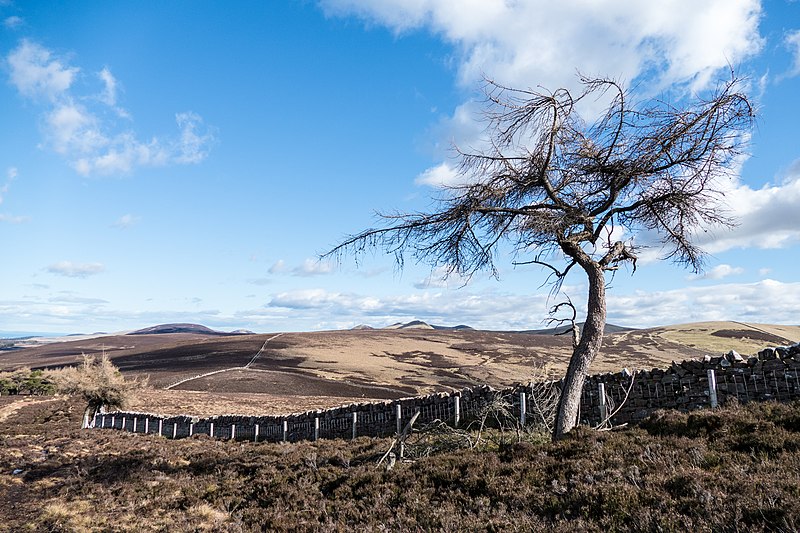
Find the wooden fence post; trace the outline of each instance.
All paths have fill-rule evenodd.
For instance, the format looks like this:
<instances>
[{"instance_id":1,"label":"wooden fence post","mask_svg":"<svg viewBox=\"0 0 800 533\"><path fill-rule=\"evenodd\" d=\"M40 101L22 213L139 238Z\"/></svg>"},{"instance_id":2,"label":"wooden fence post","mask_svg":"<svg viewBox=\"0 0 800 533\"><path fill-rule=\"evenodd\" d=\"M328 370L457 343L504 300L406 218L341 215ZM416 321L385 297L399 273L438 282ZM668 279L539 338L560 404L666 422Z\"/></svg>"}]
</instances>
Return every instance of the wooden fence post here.
<instances>
[{"instance_id":1,"label":"wooden fence post","mask_svg":"<svg viewBox=\"0 0 800 533\"><path fill-rule=\"evenodd\" d=\"M214 436L214 423L212 422L210 423L209 436L213 438Z\"/></svg>"},{"instance_id":2,"label":"wooden fence post","mask_svg":"<svg viewBox=\"0 0 800 533\"><path fill-rule=\"evenodd\" d=\"M254 442L258 442L259 432L259 424L255 424L254 433Z\"/></svg>"},{"instance_id":3,"label":"wooden fence post","mask_svg":"<svg viewBox=\"0 0 800 533\"><path fill-rule=\"evenodd\" d=\"M106 416L104 415L102 415L101 426L101 428L105 428Z\"/></svg>"},{"instance_id":4,"label":"wooden fence post","mask_svg":"<svg viewBox=\"0 0 800 533\"><path fill-rule=\"evenodd\" d=\"M116 417L114 416L112 416L111 424L111 428L113 429L117 429L115 427L115 421Z\"/></svg>"},{"instance_id":5,"label":"wooden fence post","mask_svg":"<svg viewBox=\"0 0 800 533\"><path fill-rule=\"evenodd\" d=\"M235 440L235 432L236 426L237 425L233 424L231 426L231 433L230 440Z\"/></svg>"},{"instance_id":6,"label":"wooden fence post","mask_svg":"<svg viewBox=\"0 0 800 533\"><path fill-rule=\"evenodd\" d=\"M355 439L357 435L357 421L358 413L354 411L352 414L352 439Z\"/></svg>"},{"instance_id":7,"label":"wooden fence post","mask_svg":"<svg viewBox=\"0 0 800 533\"><path fill-rule=\"evenodd\" d=\"M189 437L193 436L193 433L194 423L190 423L189 428Z\"/></svg>"},{"instance_id":8,"label":"wooden fence post","mask_svg":"<svg viewBox=\"0 0 800 533\"><path fill-rule=\"evenodd\" d=\"M158 435L161 436L162 436L163 432L162 433L163 423L163 419L159 419L158 424Z\"/></svg>"},{"instance_id":9,"label":"wooden fence post","mask_svg":"<svg viewBox=\"0 0 800 533\"><path fill-rule=\"evenodd\" d=\"M319 417L315 417L314 422L314 431L313 440L315 441L319 440L319 430L320 428Z\"/></svg>"},{"instance_id":10,"label":"wooden fence post","mask_svg":"<svg viewBox=\"0 0 800 533\"><path fill-rule=\"evenodd\" d=\"M526 401L526 393L523 391L519 393L520 401L520 425L524 427L526 423L526 412L527 408Z\"/></svg>"},{"instance_id":11,"label":"wooden fence post","mask_svg":"<svg viewBox=\"0 0 800 533\"><path fill-rule=\"evenodd\" d=\"M288 422L287 420L283 420L283 435L282 442L288 442Z\"/></svg>"},{"instance_id":12,"label":"wooden fence post","mask_svg":"<svg viewBox=\"0 0 800 533\"><path fill-rule=\"evenodd\" d=\"M135 433L136 433L137 424L138 418L136 417L134 417L133 421L133 425L132 432Z\"/></svg>"},{"instance_id":13,"label":"wooden fence post","mask_svg":"<svg viewBox=\"0 0 800 533\"><path fill-rule=\"evenodd\" d=\"M150 418L148 415L145 420L145 433L148 434L149 434L149 422Z\"/></svg>"},{"instance_id":14,"label":"wooden fence post","mask_svg":"<svg viewBox=\"0 0 800 533\"><path fill-rule=\"evenodd\" d=\"M454 427L458 427L460 420L460 396L456 395L454 397L453 395L454 403Z\"/></svg>"},{"instance_id":15,"label":"wooden fence post","mask_svg":"<svg viewBox=\"0 0 800 533\"><path fill-rule=\"evenodd\" d=\"M396 403L396 422L397 432L398 436L401 433L402 429L402 407L400 403Z\"/></svg>"},{"instance_id":16,"label":"wooden fence post","mask_svg":"<svg viewBox=\"0 0 800 533\"><path fill-rule=\"evenodd\" d=\"M716 408L718 406L718 402L716 386L716 382L715 371L712 369L708 369L707 374L708 377L709 395L710 404L712 408Z\"/></svg>"},{"instance_id":17,"label":"wooden fence post","mask_svg":"<svg viewBox=\"0 0 800 533\"><path fill-rule=\"evenodd\" d=\"M126 417L124 416L123 415L122 420L121 428L124 432L126 429Z\"/></svg>"},{"instance_id":18,"label":"wooden fence post","mask_svg":"<svg viewBox=\"0 0 800 533\"><path fill-rule=\"evenodd\" d=\"M177 436L177 422L174 422L173 425L173 433L172 437L174 440Z\"/></svg>"},{"instance_id":19,"label":"wooden fence post","mask_svg":"<svg viewBox=\"0 0 800 533\"><path fill-rule=\"evenodd\" d=\"M606 402L605 385L601 381L598 385L599 406L600 416L600 423L602 423L606 420L607 416L607 406Z\"/></svg>"}]
</instances>

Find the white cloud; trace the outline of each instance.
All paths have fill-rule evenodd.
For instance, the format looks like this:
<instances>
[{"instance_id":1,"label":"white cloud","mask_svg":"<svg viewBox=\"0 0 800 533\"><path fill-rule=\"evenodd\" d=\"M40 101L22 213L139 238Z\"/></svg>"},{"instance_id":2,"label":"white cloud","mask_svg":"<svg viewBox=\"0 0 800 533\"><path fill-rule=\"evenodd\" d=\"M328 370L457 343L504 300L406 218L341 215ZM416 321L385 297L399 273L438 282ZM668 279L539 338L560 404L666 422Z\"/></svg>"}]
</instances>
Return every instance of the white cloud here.
<instances>
[{"instance_id":1,"label":"white cloud","mask_svg":"<svg viewBox=\"0 0 800 533\"><path fill-rule=\"evenodd\" d=\"M280 274L284 273L288 271L285 261L281 259L277 261L272 265L268 271L271 274Z\"/></svg>"},{"instance_id":2,"label":"white cloud","mask_svg":"<svg viewBox=\"0 0 800 533\"><path fill-rule=\"evenodd\" d=\"M24 21L21 17L17 16L10 16L3 20L4 26L9 29L14 29L22 25Z\"/></svg>"},{"instance_id":3,"label":"white cloud","mask_svg":"<svg viewBox=\"0 0 800 533\"><path fill-rule=\"evenodd\" d=\"M289 274L300 277L310 277L330 274L336 271L335 265L331 262L327 261L321 261L317 259L306 259L302 265L291 267L287 265L285 261L281 259L274 263L267 271L271 274Z\"/></svg>"},{"instance_id":4,"label":"white cloud","mask_svg":"<svg viewBox=\"0 0 800 533\"><path fill-rule=\"evenodd\" d=\"M97 75L103 83L104 89L97 97L100 102L111 108L122 118L130 119L131 118L128 112L124 109L117 106L117 102L119 87L119 83L108 68L104 67Z\"/></svg>"},{"instance_id":5,"label":"white cloud","mask_svg":"<svg viewBox=\"0 0 800 533\"><path fill-rule=\"evenodd\" d=\"M51 273L67 277L78 278L84 278L101 273L106 269L102 263L74 263L70 261L62 261L57 263L52 264L47 267L47 271Z\"/></svg>"},{"instance_id":6,"label":"white cloud","mask_svg":"<svg viewBox=\"0 0 800 533\"><path fill-rule=\"evenodd\" d=\"M140 221L140 217L130 214L126 214L121 216L118 220L114 222L113 227L122 229L126 229L131 227L136 224Z\"/></svg>"},{"instance_id":7,"label":"white cloud","mask_svg":"<svg viewBox=\"0 0 800 533\"><path fill-rule=\"evenodd\" d=\"M701 236L698 242L704 249L711 253L716 253L735 248L782 248L800 241L800 198L800 168L796 168L781 185L766 185L759 189L754 189L745 184L734 182L725 193L725 202L728 207L730 215L739 225L731 230L717 228Z\"/></svg>"},{"instance_id":8,"label":"white cloud","mask_svg":"<svg viewBox=\"0 0 800 533\"><path fill-rule=\"evenodd\" d=\"M721 264L700 274L689 275L686 279L690 281L699 280L719 280L734 275L742 274L745 270L740 267L733 267L727 264Z\"/></svg>"},{"instance_id":9,"label":"white cloud","mask_svg":"<svg viewBox=\"0 0 800 533\"><path fill-rule=\"evenodd\" d=\"M19 224L25 222L29 220L29 218L25 216L16 216L5 213L0 213L0 222L7 222L13 224Z\"/></svg>"},{"instance_id":10,"label":"white cloud","mask_svg":"<svg viewBox=\"0 0 800 533\"><path fill-rule=\"evenodd\" d=\"M465 323L474 327L501 329L526 329L540 327L548 309L546 295L514 295L491 292L477 293L462 291L425 291L412 294L379 297L319 289L304 289L275 294L265 308L272 310L287 309L294 318L305 318L320 327L332 327L333 323L365 323L380 326L402 321L418 319L439 325L453 325Z\"/></svg>"},{"instance_id":11,"label":"white cloud","mask_svg":"<svg viewBox=\"0 0 800 533\"><path fill-rule=\"evenodd\" d=\"M416 185L426 185L439 188L457 185L463 181L463 179L459 172L446 162L429 168L419 175L415 180Z\"/></svg>"},{"instance_id":12,"label":"white cloud","mask_svg":"<svg viewBox=\"0 0 800 533\"><path fill-rule=\"evenodd\" d=\"M74 86L80 69L71 66L40 45L25 40L7 56L12 83L22 95L37 102L44 100L42 112L46 145L65 157L80 175L108 175L129 173L138 167L153 167L174 164L197 164L206 158L215 139L214 129L206 126L198 114L191 112L176 113L175 118L178 131L177 135L164 138L154 137L142 141L137 134L129 129L130 115L118 105L119 83L107 66L97 74L103 84L103 90L98 94L85 94ZM106 111L110 108L114 113L110 116ZM120 125L116 119L126 119Z\"/></svg>"},{"instance_id":13,"label":"white cloud","mask_svg":"<svg viewBox=\"0 0 800 533\"><path fill-rule=\"evenodd\" d=\"M460 276L454 272L449 272L447 266L438 266L432 270L427 277L414 283L414 287L418 289L425 289L446 288L457 289L465 286L470 279Z\"/></svg>"},{"instance_id":14,"label":"white cloud","mask_svg":"<svg viewBox=\"0 0 800 533\"><path fill-rule=\"evenodd\" d=\"M792 54L793 58L793 62L788 75L791 76L795 76L800 75L800 30L788 33L785 39L785 44Z\"/></svg>"},{"instance_id":15,"label":"white cloud","mask_svg":"<svg viewBox=\"0 0 800 533\"><path fill-rule=\"evenodd\" d=\"M6 181L0 188L0 205L4 202L6 196L10 188L11 183L18 177L18 169L15 167L9 167L6 172ZM29 218L25 216L17 216L6 213L0 213L0 222L4 222L14 224L19 224L27 221Z\"/></svg>"},{"instance_id":16,"label":"white cloud","mask_svg":"<svg viewBox=\"0 0 800 533\"><path fill-rule=\"evenodd\" d=\"M511 2L476 0L323 0L322 5L329 14L358 16L372 23L384 25L399 33L424 28L456 46L460 52L459 80L470 88L484 73L506 84L529 87L539 84L552 88L574 83L575 68L591 74L615 76L631 81L641 76L649 77L659 86L689 82L696 88L704 86L718 70L740 62L760 49L763 42L757 31L761 8L758 0L712 0L700 3L690 0L675 0L653 3L634 0L576 1L553 2L546 0Z\"/></svg>"},{"instance_id":17,"label":"white cloud","mask_svg":"<svg viewBox=\"0 0 800 533\"><path fill-rule=\"evenodd\" d=\"M306 259L302 265L297 267L292 270L293 275L303 277L307 277L330 274L335 271L335 267L333 263L327 261L323 261L312 259Z\"/></svg>"},{"instance_id":18,"label":"white cloud","mask_svg":"<svg viewBox=\"0 0 800 533\"><path fill-rule=\"evenodd\" d=\"M111 107L117 106L117 81L116 79L107 67L105 67L98 73L98 77L104 82L104 90L99 97L102 102Z\"/></svg>"},{"instance_id":19,"label":"white cloud","mask_svg":"<svg viewBox=\"0 0 800 533\"><path fill-rule=\"evenodd\" d=\"M18 174L17 168L13 167L8 167L6 174L7 178L5 183L0 187L0 204L2 204L7 193L10 187L11 182L15 180Z\"/></svg>"},{"instance_id":20,"label":"white cloud","mask_svg":"<svg viewBox=\"0 0 800 533\"><path fill-rule=\"evenodd\" d=\"M683 323L702 321L729 320L758 323L795 324L800 313L800 283L786 283L768 279L755 283L725 284L691 287L659 292L639 292L628 295L608 294L608 322L635 327L649 327L674 323L678 320Z\"/></svg>"},{"instance_id":21,"label":"white cloud","mask_svg":"<svg viewBox=\"0 0 800 533\"><path fill-rule=\"evenodd\" d=\"M64 94L70 87L79 71L77 68L64 65L61 60L54 58L51 52L43 47L27 40L23 40L19 46L9 54L7 58L12 83L22 95L31 98L45 97L54 100Z\"/></svg>"},{"instance_id":22,"label":"white cloud","mask_svg":"<svg viewBox=\"0 0 800 533\"><path fill-rule=\"evenodd\" d=\"M213 132L204 126L202 117L192 112L177 113L175 119L180 131L180 136L175 147L175 160L180 163L198 163L204 159L208 154L209 149L214 140L214 136Z\"/></svg>"}]
</instances>

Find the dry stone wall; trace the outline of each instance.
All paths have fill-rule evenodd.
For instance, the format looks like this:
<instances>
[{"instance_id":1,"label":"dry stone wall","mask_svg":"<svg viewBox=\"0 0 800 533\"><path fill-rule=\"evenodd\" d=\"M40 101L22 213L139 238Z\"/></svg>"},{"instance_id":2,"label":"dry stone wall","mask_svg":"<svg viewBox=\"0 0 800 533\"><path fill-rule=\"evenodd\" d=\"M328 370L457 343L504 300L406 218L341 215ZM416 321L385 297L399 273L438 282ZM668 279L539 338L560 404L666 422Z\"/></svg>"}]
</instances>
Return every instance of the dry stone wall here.
<instances>
[{"instance_id":1,"label":"dry stone wall","mask_svg":"<svg viewBox=\"0 0 800 533\"><path fill-rule=\"evenodd\" d=\"M523 423L535 423L537 408L546 392L554 388L560 390L562 381L522 385L498 391L488 386L391 401L354 404L326 410L309 411L282 416L244 416L228 415L203 418L186 416L166 417L150 413L118 412L99 413L94 420L94 427L160 435L170 438L181 438L205 433L216 438L273 442L394 435L419 411L415 428L438 420L454 426L464 426L476 420L490 403L501 397L511 406L512 413ZM667 369L594 375L587 378L582 395L580 422L596 426L606 421L614 425L637 422L657 409L688 410L718 405L734 399L740 402L774 400L784 401L800 399L800 343L786 347L768 348L747 359L732 351L724 356L674 363Z\"/></svg>"}]
</instances>

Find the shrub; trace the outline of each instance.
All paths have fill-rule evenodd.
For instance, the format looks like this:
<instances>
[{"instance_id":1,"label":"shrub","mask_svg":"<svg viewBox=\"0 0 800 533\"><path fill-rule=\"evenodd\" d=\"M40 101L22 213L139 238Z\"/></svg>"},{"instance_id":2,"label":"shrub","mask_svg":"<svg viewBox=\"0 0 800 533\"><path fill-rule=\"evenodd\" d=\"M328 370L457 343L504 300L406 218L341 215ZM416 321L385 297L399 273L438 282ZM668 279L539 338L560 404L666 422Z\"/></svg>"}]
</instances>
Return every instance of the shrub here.
<instances>
[{"instance_id":1,"label":"shrub","mask_svg":"<svg viewBox=\"0 0 800 533\"><path fill-rule=\"evenodd\" d=\"M43 370L30 370L27 366L10 372L0 373L0 395L17 395L21 394L40 395L53 394L55 391L55 387L50 377L45 374Z\"/></svg>"},{"instance_id":2,"label":"shrub","mask_svg":"<svg viewBox=\"0 0 800 533\"><path fill-rule=\"evenodd\" d=\"M147 381L138 379L126 380L104 352L100 359L93 356L84 355L82 365L75 367L67 367L52 372L51 374L59 392L71 395L79 395L88 403L84 415L83 428L90 427L96 413L103 407L114 409L123 408L131 392L144 386Z\"/></svg>"}]
</instances>

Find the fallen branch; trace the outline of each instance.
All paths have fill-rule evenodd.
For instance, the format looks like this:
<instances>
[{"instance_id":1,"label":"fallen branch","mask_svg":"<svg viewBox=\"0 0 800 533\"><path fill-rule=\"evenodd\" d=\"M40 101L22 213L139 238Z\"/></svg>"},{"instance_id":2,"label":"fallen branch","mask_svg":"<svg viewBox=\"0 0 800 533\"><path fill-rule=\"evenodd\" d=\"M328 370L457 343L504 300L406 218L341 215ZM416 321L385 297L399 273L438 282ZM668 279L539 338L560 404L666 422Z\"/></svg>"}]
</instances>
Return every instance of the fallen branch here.
<instances>
[{"instance_id":1,"label":"fallen branch","mask_svg":"<svg viewBox=\"0 0 800 533\"><path fill-rule=\"evenodd\" d=\"M402 460L405 441L412 432L413 425L421 413L418 410L412 417L401 432L392 442L389 448L377 463L379 466L388 457L397 444L400 444L400 457Z\"/></svg>"}]
</instances>

